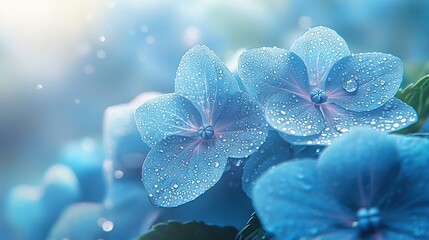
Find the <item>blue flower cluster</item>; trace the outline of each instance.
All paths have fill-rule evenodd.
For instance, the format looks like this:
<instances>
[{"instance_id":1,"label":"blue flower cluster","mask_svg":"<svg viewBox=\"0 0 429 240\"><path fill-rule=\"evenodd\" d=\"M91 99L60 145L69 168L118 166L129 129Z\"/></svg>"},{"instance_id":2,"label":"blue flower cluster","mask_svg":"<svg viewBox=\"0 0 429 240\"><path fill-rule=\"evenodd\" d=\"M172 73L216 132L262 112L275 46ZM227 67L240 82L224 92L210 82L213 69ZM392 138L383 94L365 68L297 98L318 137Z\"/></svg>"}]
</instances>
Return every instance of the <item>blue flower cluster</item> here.
<instances>
[{"instance_id":1,"label":"blue flower cluster","mask_svg":"<svg viewBox=\"0 0 429 240\"><path fill-rule=\"evenodd\" d=\"M205 46L197 46L186 52L179 65L175 85L175 93L162 95L146 102L135 111L135 120L143 141L151 148L142 167L142 180L152 203L164 207L175 207L194 200L216 184L228 167L229 158L240 158L245 162L242 183L243 189L251 199L265 229L280 239L368 239L380 237L391 239L428 239L429 190L425 184L427 178L424 173L429 167L428 141L416 138L389 136L382 132L392 132L408 126L417 120L417 114L412 108L394 97L402 81L402 61L393 55L378 53L351 54L344 40L333 30L323 27L312 28L293 43L290 50L264 47L245 51L239 58L237 79L231 73L214 53Z\"/></svg>"},{"instance_id":2,"label":"blue flower cluster","mask_svg":"<svg viewBox=\"0 0 429 240\"><path fill-rule=\"evenodd\" d=\"M176 76L174 94L144 93L129 103L110 107L105 112L103 132L105 151L104 156L93 140L87 139L71 146L60 159L59 163L46 173L44 185L38 188L18 187L9 194L8 213L12 223L29 239L114 239L131 238L143 233L156 222L173 219L185 221L197 220L219 225L241 227L255 209L265 230L279 239L429 239L429 189L427 185L429 166L429 139L386 134L408 126L417 120L417 114L412 108L394 97L402 81L402 61L395 56L381 53L351 54L344 40L333 30L323 27L312 28L293 43L289 50L264 47L245 51L239 58L237 72L232 73L219 58L205 46L198 45L189 50L180 61Z\"/></svg>"},{"instance_id":3,"label":"blue flower cluster","mask_svg":"<svg viewBox=\"0 0 429 240\"><path fill-rule=\"evenodd\" d=\"M312 28L294 42L289 51L278 48L260 48L246 51L239 58L238 71L239 77L238 82L217 56L205 46L197 46L188 51L180 62L175 83L175 93L162 95L145 103L136 110L135 115L137 126L143 140L151 149L143 165L142 179L151 200L155 205L166 207L174 207L195 199L217 183L224 172L228 158L241 158L253 154L263 143L267 135L267 124L277 130L281 137L292 144L318 145L329 145L333 139L341 136L355 126L369 126L377 130L390 132L403 128L415 122L417 118L416 112L410 107L394 97L402 80L402 61L393 55L379 53L351 54L344 40L331 29L323 27ZM288 158L277 158L266 161L264 169ZM250 162L258 162L267 156L256 154ZM239 89L242 81L245 91Z\"/></svg>"}]
</instances>

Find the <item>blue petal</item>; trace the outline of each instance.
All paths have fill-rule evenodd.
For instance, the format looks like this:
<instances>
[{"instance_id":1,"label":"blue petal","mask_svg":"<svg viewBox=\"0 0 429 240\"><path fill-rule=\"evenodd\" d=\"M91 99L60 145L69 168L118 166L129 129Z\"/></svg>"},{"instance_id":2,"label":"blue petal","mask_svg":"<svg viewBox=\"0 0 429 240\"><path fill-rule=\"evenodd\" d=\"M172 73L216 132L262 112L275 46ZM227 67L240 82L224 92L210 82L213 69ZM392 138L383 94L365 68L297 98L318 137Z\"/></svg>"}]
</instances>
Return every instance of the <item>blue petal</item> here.
<instances>
[{"instance_id":1,"label":"blue petal","mask_svg":"<svg viewBox=\"0 0 429 240\"><path fill-rule=\"evenodd\" d=\"M272 127L281 132L294 136L300 136L305 137L311 135L319 134L325 128L325 123L321 114L316 105L296 95L288 93L278 93L270 98L265 113L267 121Z\"/></svg>"},{"instance_id":2,"label":"blue petal","mask_svg":"<svg viewBox=\"0 0 429 240\"><path fill-rule=\"evenodd\" d=\"M191 221L201 221L219 226L233 226L239 229L244 225L254 211L251 201L242 190L241 183L242 168L234 166L232 170L224 173L218 183L195 200L181 206L173 208L163 208L159 218L157 221L165 222L172 219L182 222Z\"/></svg>"},{"instance_id":3,"label":"blue petal","mask_svg":"<svg viewBox=\"0 0 429 240\"><path fill-rule=\"evenodd\" d=\"M403 66L402 62L399 58L389 54L377 53L366 53L364 54L359 54L346 57L338 61L332 68L328 75L325 87L329 100L346 109L359 112L372 110L377 108L384 104L395 95L402 81L403 70Z\"/></svg>"},{"instance_id":4,"label":"blue petal","mask_svg":"<svg viewBox=\"0 0 429 240\"><path fill-rule=\"evenodd\" d=\"M323 87L323 84L329 71L336 61L350 54L347 44L336 32L331 29L324 27L315 27L305 33L294 42L290 48L290 50L298 55L304 62L308 71L308 78L311 86Z\"/></svg>"},{"instance_id":5,"label":"blue petal","mask_svg":"<svg viewBox=\"0 0 429 240\"><path fill-rule=\"evenodd\" d=\"M333 140L341 136L352 128L358 126L366 126L381 131L389 132L398 130L408 126L417 121L417 115L415 110L396 98L393 98L384 105L377 109L366 112L358 112L348 111L334 104L323 105L324 112L327 119L327 126L320 134L306 137L298 137L285 134L280 134L283 139L295 144L318 145L327 145L331 144Z\"/></svg>"},{"instance_id":6,"label":"blue petal","mask_svg":"<svg viewBox=\"0 0 429 240\"><path fill-rule=\"evenodd\" d=\"M429 179L429 156L428 152L429 146L429 140L415 137L395 136L389 136L395 140L399 156L402 160L402 168L397 181L391 183L395 191L391 191L387 200L381 203L382 208L387 210L387 214L383 215L384 222L389 230L411 236L415 239L429 239L429 189L428 185Z\"/></svg>"},{"instance_id":7,"label":"blue petal","mask_svg":"<svg viewBox=\"0 0 429 240\"><path fill-rule=\"evenodd\" d=\"M194 135L202 124L201 115L192 103L187 99L176 94L165 94L148 101L135 110L135 118L137 126L143 140L151 147L166 137L172 135L179 135L190 136Z\"/></svg>"},{"instance_id":8,"label":"blue petal","mask_svg":"<svg viewBox=\"0 0 429 240\"><path fill-rule=\"evenodd\" d=\"M218 102L220 103L218 109L213 116L214 127L215 131L215 137L218 141L219 150L228 156L228 157L239 158L245 157L253 153L264 142L268 132L265 119L262 108L250 97L245 93L239 93L228 97L223 101Z\"/></svg>"},{"instance_id":9,"label":"blue petal","mask_svg":"<svg viewBox=\"0 0 429 240\"><path fill-rule=\"evenodd\" d=\"M238 72L248 92L260 102L265 105L271 96L282 91L286 91L295 94L304 98L309 95L310 90L306 67L303 61L295 54L284 49L273 47L275 48L265 48L260 48L248 50L240 56L238 66Z\"/></svg>"},{"instance_id":10,"label":"blue petal","mask_svg":"<svg viewBox=\"0 0 429 240\"><path fill-rule=\"evenodd\" d=\"M229 70L223 63L210 49L205 46L197 45L188 51L183 57L179 65L175 82L175 92L180 95L187 98L193 103L199 106L204 116L209 118L214 111L217 105L217 102L228 96L236 93L240 91L239 87L235 78Z\"/></svg>"},{"instance_id":11,"label":"blue petal","mask_svg":"<svg viewBox=\"0 0 429 240\"><path fill-rule=\"evenodd\" d=\"M352 210L356 211L363 207L378 207L385 194L392 188L392 184L398 176L401 166L401 161L396 150L394 141L385 134L370 129L358 128L340 138L322 152L318 162L318 172L320 180L326 190L332 194L340 203Z\"/></svg>"},{"instance_id":12,"label":"blue petal","mask_svg":"<svg viewBox=\"0 0 429 240\"><path fill-rule=\"evenodd\" d=\"M350 229L354 219L353 214L346 209L342 207L332 198L324 193L323 189L317 177L317 162L313 160L304 160L283 163L275 167L259 178L253 190L253 201L255 209L264 227L267 231L272 233L279 239L300 239L301 236L306 239L329 235L332 233L342 237L335 239L347 239L346 236L351 237L355 232ZM334 239L332 238L320 238L323 239Z\"/></svg>"},{"instance_id":13,"label":"blue petal","mask_svg":"<svg viewBox=\"0 0 429 240\"><path fill-rule=\"evenodd\" d=\"M332 120L332 124L331 129L341 133L349 131L353 126L367 126L376 130L390 132L399 130L408 126L417 121L417 115L414 109L403 102L395 98L392 98L384 105L374 110L366 112L359 112L347 111L338 106L332 105L328 109L330 117Z\"/></svg>"},{"instance_id":14,"label":"blue petal","mask_svg":"<svg viewBox=\"0 0 429 240\"><path fill-rule=\"evenodd\" d=\"M258 150L258 151L252 154L249 159L247 159L244 166L244 170L242 178L242 183L243 189L250 198L251 193L257 179L265 172L272 167L282 162L290 160L293 158L292 145L285 141L278 135L277 131L270 131L267 137L266 141Z\"/></svg>"},{"instance_id":15,"label":"blue petal","mask_svg":"<svg viewBox=\"0 0 429 240\"><path fill-rule=\"evenodd\" d=\"M129 103L116 105L108 107L104 112L103 127L103 135L104 145L106 149L106 158L120 163L122 157L131 152L148 152L149 150L147 146L141 141L141 137L136 126L134 116L134 112L137 108L148 100L161 95L160 93L152 92L146 92L139 95Z\"/></svg>"},{"instance_id":16,"label":"blue petal","mask_svg":"<svg viewBox=\"0 0 429 240\"><path fill-rule=\"evenodd\" d=\"M186 203L195 199L209 189L218 182L224 170L227 161L227 157L219 153L214 144L214 140L204 140L201 138L195 138L173 135L166 138L158 143L154 147L149 153L143 165L142 174L142 180L149 194L151 202L158 206L167 207L174 207Z\"/></svg>"}]
</instances>

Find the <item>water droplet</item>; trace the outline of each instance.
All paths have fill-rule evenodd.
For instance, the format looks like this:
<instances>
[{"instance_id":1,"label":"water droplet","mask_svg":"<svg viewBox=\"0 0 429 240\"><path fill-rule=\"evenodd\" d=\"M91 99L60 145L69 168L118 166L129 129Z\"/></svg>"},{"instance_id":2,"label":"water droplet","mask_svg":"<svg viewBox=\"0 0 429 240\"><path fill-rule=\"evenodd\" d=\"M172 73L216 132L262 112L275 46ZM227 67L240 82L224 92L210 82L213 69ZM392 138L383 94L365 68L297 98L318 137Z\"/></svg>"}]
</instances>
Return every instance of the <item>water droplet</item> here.
<instances>
[{"instance_id":1,"label":"water droplet","mask_svg":"<svg viewBox=\"0 0 429 240\"><path fill-rule=\"evenodd\" d=\"M36 87L36 90L42 90L43 89L43 85L42 84L38 84Z\"/></svg>"},{"instance_id":2,"label":"water droplet","mask_svg":"<svg viewBox=\"0 0 429 240\"><path fill-rule=\"evenodd\" d=\"M219 162L214 162L214 167L218 168L220 166Z\"/></svg>"},{"instance_id":3,"label":"water droplet","mask_svg":"<svg viewBox=\"0 0 429 240\"><path fill-rule=\"evenodd\" d=\"M357 84L356 80L352 79L350 79L346 81L342 84L343 89L347 92L351 93L355 92L358 88L358 84Z\"/></svg>"}]
</instances>

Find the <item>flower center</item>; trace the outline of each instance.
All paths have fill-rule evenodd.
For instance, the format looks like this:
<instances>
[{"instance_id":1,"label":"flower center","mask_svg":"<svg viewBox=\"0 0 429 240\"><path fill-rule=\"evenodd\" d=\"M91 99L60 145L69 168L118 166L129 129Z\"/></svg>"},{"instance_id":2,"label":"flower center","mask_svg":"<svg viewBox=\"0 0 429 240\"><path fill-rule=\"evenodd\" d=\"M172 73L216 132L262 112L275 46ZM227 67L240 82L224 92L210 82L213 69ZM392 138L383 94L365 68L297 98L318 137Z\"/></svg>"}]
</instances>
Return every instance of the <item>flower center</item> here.
<instances>
[{"instance_id":1,"label":"flower center","mask_svg":"<svg viewBox=\"0 0 429 240\"><path fill-rule=\"evenodd\" d=\"M358 210L357 215L358 221L357 225L362 233L366 233L371 232L376 230L380 227L381 223L381 221L380 212L378 208L368 208L370 209L364 208L362 208Z\"/></svg>"},{"instance_id":2,"label":"flower center","mask_svg":"<svg viewBox=\"0 0 429 240\"><path fill-rule=\"evenodd\" d=\"M317 88L316 88L311 91L310 96L311 99L314 103L319 104L326 102L328 98L325 91L321 89Z\"/></svg>"},{"instance_id":3,"label":"flower center","mask_svg":"<svg viewBox=\"0 0 429 240\"><path fill-rule=\"evenodd\" d=\"M212 138L214 134L214 130L212 126L209 124L203 124L196 133L202 138L207 140Z\"/></svg>"}]
</instances>

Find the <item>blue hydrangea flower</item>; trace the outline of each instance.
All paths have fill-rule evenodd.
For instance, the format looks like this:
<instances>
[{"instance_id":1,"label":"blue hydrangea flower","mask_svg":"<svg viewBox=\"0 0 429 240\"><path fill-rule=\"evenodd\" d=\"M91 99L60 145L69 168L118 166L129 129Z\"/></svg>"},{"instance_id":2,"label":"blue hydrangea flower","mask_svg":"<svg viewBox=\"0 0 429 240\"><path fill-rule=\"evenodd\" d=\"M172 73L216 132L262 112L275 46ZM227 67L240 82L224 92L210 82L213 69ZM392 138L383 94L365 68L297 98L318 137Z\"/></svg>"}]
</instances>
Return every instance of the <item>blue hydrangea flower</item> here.
<instances>
[{"instance_id":1,"label":"blue hydrangea flower","mask_svg":"<svg viewBox=\"0 0 429 240\"><path fill-rule=\"evenodd\" d=\"M277 166L259 179L253 191L254 206L266 230L273 233L280 239L396 239L404 240L419 239L429 239L429 166L429 140L421 138L389 135L372 130L357 128L346 134L324 150L318 161L308 160L287 162Z\"/></svg>"},{"instance_id":2,"label":"blue hydrangea flower","mask_svg":"<svg viewBox=\"0 0 429 240\"><path fill-rule=\"evenodd\" d=\"M415 111L410 107L394 97L402 80L403 68L401 60L393 55L378 53L351 54L345 41L334 31L325 27L317 27L311 29L293 43L289 51L284 49L276 48L262 48L249 50L243 53L239 59L238 72L246 87L260 102L266 106L265 114L268 122L271 126L281 132L284 139L296 144L330 144L332 139L341 135L355 126L366 125L381 131L394 131L405 127L415 122L417 118Z\"/></svg>"},{"instance_id":3,"label":"blue hydrangea flower","mask_svg":"<svg viewBox=\"0 0 429 240\"><path fill-rule=\"evenodd\" d=\"M196 46L187 52L183 57L179 65L175 82L175 93L162 95L145 103L136 110L135 115L137 126L142 138L151 149L144 163L142 171L142 179L151 200L155 205L169 207L181 205L194 199L216 184L224 172L228 157L241 158L251 154L262 144L267 134L267 128L262 110L257 103L245 93L241 91L235 79L228 69L214 53L205 46Z\"/></svg>"}]
</instances>

